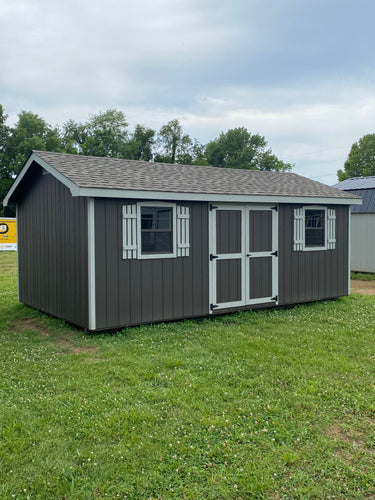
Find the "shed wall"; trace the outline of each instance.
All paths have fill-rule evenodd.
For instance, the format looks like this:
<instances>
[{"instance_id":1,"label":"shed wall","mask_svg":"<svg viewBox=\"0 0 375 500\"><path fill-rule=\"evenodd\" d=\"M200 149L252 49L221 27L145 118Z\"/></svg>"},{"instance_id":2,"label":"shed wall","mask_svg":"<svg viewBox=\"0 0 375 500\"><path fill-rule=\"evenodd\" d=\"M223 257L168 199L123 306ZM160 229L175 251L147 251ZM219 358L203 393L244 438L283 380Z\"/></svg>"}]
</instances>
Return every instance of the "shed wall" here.
<instances>
[{"instance_id":1,"label":"shed wall","mask_svg":"<svg viewBox=\"0 0 375 500\"><path fill-rule=\"evenodd\" d=\"M279 304L286 304L318 300L348 295L348 217L350 206L332 206L336 211L336 248L332 250L312 251L293 251L293 212L295 205L279 205Z\"/></svg>"},{"instance_id":2,"label":"shed wall","mask_svg":"<svg viewBox=\"0 0 375 500\"><path fill-rule=\"evenodd\" d=\"M351 270L355 271L375 273L375 213L360 214L358 213L352 213L351 218Z\"/></svg>"},{"instance_id":3,"label":"shed wall","mask_svg":"<svg viewBox=\"0 0 375 500\"><path fill-rule=\"evenodd\" d=\"M165 259L122 259L122 206L132 202L132 200L102 199L95 199L95 225L96 311L96 330L108 329L144 323L208 315L208 203L178 203L190 208L190 256Z\"/></svg>"},{"instance_id":4,"label":"shed wall","mask_svg":"<svg viewBox=\"0 0 375 500\"><path fill-rule=\"evenodd\" d=\"M42 175L42 170L38 169L34 179L18 206L17 222L18 226L19 294L21 302L82 327L88 327L87 264L87 200L83 198L73 198L68 189L51 175Z\"/></svg>"}]
</instances>

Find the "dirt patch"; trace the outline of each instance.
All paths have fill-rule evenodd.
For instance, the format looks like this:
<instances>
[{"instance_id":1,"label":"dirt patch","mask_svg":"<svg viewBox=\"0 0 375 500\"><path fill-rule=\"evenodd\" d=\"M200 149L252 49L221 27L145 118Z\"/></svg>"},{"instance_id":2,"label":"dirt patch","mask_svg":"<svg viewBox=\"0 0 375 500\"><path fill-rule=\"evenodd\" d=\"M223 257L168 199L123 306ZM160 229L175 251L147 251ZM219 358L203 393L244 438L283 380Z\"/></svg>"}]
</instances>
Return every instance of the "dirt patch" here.
<instances>
[{"instance_id":1,"label":"dirt patch","mask_svg":"<svg viewBox=\"0 0 375 500\"><path fill-rule=\"evenodd\" d=\"M53 331L35 319L25 318L26 319L21 319L15 322L12 330L17 333L21 333L27 331L32 331L44 337L48 337L59 346L66 348L70 352L78 354L79 353L92 353L98 350L96 346L76 346L76 334L74 331L68 330Z\"/></svg>"},{"instance_id":2,"label":"dirt patch","mask_svg":"<svg viewBox=\"0 0 375 500\"><path fill-rule=\"evenodd\" d=\"M51 332L44 326L39 323L34 319L21 319L17 321L16 321L12 329L13 329L14 332L19 333L29 330L38 333L44 337L49 337L51 336Z\"/></svg>"},{"instance_id":3,"label":"dirt patch","mask_svg":"<svg viewBox=\"0 0 375 500\"><path fill-rule=\"evenodd\" d=\"M368 295L375 295L375 280L366 281L358 280L351 280L351 293L358 293Z\"/></svg>"}]
</instances>

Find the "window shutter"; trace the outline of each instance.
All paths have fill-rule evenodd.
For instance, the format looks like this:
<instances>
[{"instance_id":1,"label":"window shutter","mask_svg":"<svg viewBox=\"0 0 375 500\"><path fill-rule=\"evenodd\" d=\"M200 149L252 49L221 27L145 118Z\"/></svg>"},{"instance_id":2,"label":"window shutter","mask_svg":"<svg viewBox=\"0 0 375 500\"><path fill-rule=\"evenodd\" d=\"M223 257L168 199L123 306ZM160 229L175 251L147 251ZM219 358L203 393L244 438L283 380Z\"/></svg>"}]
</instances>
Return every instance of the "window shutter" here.
<instances>
[{"instance_id":1,"label":"window shutter","mask_svg":"<svg viewBox=\"0 0 375 500\"><path fill-rule=\"evenodd\" d=\"M137 206L134 204L130 205L125 205L122 207L123 211L123 259L133 259L137 258Z\"/></svg>"},{"instance_id":2,"label":"window shutter","mask_svg":"<svg viewBox=\"0 0 375 500\"><path fill-rule=\"evenodd\" d=\"M327 241L328 246L327 244L328 249L335 249L336 239L336 233L335 229L336 221L336 211L333 209L328 209L328 216Z\"/></svg>"},{"instance_id":3,"label":"window shutter","mask_svg":"<svg viewBox=\"0 0 375 500\"><path fill-rule=\"evenodd\" d=\"M294 251L303 251L304 235L304 208L295 208L294 211L294 243L293 247Z\"/></svg>"},{"instance_id":4,"label":"window shutter","mask_svg":"<svg viewBox=\"0 0 375 500\"><path fill-rule=\"evenodd\" d=\"M189 250L190 246L189 239L189 221L190 217L189 212L189 208L182 206L177 206L177 256L182 257L189 256Z\"/></svg>"}]
</instances>

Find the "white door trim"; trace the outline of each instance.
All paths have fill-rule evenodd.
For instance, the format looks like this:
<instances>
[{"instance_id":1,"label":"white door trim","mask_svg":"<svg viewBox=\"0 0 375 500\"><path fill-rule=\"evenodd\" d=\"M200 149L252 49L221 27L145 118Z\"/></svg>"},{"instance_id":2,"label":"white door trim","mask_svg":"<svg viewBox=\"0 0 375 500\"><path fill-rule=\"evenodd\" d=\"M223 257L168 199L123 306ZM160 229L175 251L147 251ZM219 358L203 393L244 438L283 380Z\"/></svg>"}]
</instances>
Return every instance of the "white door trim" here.
<instances>
[{"instance_id":1,"label":"white door trim","mask_svg":"<svg viewBox=\"0 0 375 500\"><path fill-rule=\"evenodd\" d=\"M267 303L272 302L278 304L278 212L274 205L236 204L216 204L209 210L209 313L212 314L214 309L224 309L247 305ZM216 216L217 210L232 210L241 211L241 253L217 255ZM222 303L217 303L217 260L241 259L241 300L237 301ZM268 210L272 211L272 252L253 252L250 257L249 227L250 213L251 210ZM250 258L267 257L272 255L272 296L250 299ZM215 256L212 260L210 256Z\"/></svg>"}]
</instances>

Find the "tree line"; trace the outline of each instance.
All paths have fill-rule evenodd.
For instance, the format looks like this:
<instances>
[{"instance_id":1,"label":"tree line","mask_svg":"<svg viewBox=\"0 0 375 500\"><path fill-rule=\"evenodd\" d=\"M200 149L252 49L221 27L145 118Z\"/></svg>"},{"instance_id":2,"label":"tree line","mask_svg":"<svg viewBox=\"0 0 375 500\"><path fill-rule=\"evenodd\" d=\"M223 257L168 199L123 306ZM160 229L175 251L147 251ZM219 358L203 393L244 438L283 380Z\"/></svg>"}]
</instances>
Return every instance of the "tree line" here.
<instances>
[{"instance_id":1,"label":"tree line","mask_svg":"<svg viewBox=\"0 0 375 500\"><path fill-rule=\"evenodd\" d=\"M124 113L115 109L111 109L91 115L85 123L69 120L62 125L53 127L41 117L29 111L21 111L14 126L9 126L4 108L0 104L0 201L1 201L32 150L42 150L84 155L140 160L148 162L164 162L176 164L186 164L232 168L280 171L289 171L294 166L280 160L272 152L265 138L257 133L253 134L243 127L234 128L222 133L217 137L206 144L202 144L184 131L178 118L171 120L157 131L138 123L131 132ZM12 207L3 208L1 203L0 215L13 215Z\"/></svg>"}]
</instances>

